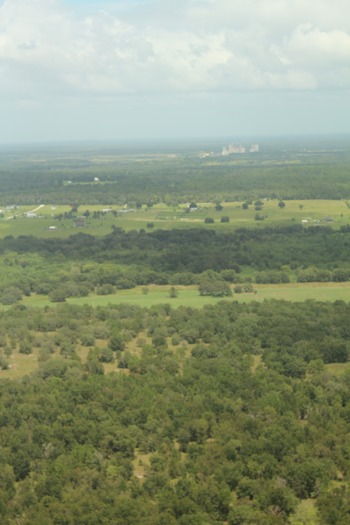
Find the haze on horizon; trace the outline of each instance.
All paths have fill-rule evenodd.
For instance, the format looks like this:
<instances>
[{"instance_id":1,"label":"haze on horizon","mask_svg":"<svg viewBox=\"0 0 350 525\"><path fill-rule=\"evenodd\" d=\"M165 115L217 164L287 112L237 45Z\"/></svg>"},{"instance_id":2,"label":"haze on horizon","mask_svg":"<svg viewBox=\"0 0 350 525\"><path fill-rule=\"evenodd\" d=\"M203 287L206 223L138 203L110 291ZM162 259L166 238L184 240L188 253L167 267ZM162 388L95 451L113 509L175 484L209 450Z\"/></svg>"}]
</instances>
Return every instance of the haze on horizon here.
<instances>
[{"instance_id":1,"label":"haze on horizon","mask_svg":"<svg viewBox=\"0 0 350 525\"><path fill-rule=\"evenodd\" d=\"M350 133L350 4L345 0L331 3L327 0L232 0L124 0L117 1L65 0L0 0L0 114L1 120L0 143L84 140L120 140L234 136Z\"/></svg>"}]
</instances>

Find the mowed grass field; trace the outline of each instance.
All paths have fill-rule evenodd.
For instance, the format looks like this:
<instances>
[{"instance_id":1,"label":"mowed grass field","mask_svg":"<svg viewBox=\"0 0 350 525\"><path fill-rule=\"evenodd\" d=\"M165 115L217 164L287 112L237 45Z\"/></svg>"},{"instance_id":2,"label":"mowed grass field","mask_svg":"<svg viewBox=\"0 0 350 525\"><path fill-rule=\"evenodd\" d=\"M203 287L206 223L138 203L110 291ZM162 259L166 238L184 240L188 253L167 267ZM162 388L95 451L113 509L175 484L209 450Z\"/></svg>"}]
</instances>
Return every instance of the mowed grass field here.
<instances>
[{"instance_id":1,"label":"mowed grass field","mask_svg":"<svg viewBox=\"0 0 350 525\"><path fill-rule=\"evenodd\" d=\"M340 200L305 200L285 201L285 208L278 207L279 200L263 200L263 208L258 212L261 220L256 220L256 211L254 205L250 205L247 210L242 208L242 202L222 203L223 209L216 212L214 203L198 203L198 209L191 212L186 212L186 205L182 204L176 207L169 207L162 203L149 208L144 206L140 209L126 208L114 205L85 205L79 206L77 216L82 217L87 210L91 213L78 228L74 219L66 219L58 220L54 217L69 212L71 208L67 206L58 206L41 204L36 206L22 206L15 209L7 210L2 206L2 216L0 220L0 237L26 235L32 235L40 237L65 237L80 231L96 235L104 235L110 232L112 225L128 230L137 229L144 229L150 232L149 223L153 223L154 228L162 229L204 227L221 231L244 227L260 227L295 223L309 225L330 225L337 228L350 222L350 209L346 201ZM117 217L110 211L94 219L93 212L100 212L107 209L117 212ZM229 223L220 223L223 216L229 217ZM211 224L205 224L204 220L209 217L215 221ZM31 212L36 215L28 218L26 214Z\"/></svg>"},{"instance_id":2,"label":"mowed grass field","mask_svg":"<svg viewBox=\"0 0 350 525\"><path fill-rule=\"evenodd\" d=\"M207 296L200 296L196 287L186 287L182 286L176 287L178 294L174 299L169 296L170 286L149 285L147 294L143 293L142 286L129 290L121 290L117 294L100 296L101 295L91 295L87 297L67 299L67 303L82 305L87 304L94 307L99 306L106 306L110 304L120 304L124 303L138 305L142 307L149 307L160 304L169 303L172 307L187 306L195 308L201 308L206 305L214 304L224 299ZM350 283L294 283L279 285L255 285L255 293L234 294L230 297L223 300L245 302L270 300L275 299L296 302L302 302L306 300L325 301L333 302L337 300L350 301ZM54 304L47 297L40 295L33 295L23 299L22 304L32 307L42 307Z\"/></svg>"}]
</instances>

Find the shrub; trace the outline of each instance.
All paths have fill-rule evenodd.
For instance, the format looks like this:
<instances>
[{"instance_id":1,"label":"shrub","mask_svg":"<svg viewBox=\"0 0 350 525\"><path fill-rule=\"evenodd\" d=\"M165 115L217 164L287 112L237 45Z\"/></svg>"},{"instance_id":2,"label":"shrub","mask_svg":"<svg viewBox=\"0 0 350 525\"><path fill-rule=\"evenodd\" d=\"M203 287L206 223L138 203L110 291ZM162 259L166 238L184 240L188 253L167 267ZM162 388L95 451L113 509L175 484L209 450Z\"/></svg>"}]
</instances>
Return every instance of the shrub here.
<instances>
[{"instance_id":1,"label":"shrub","mask_svg":"<svg viewBox=\"0 0 350 525\"><path fill-rule=\"evenodd\" d=\"M205 295L220 297L227 296L231 296L232 294L231 288L227 282L222 280L215 280L209 281L202 281L198 288L199 292L201 296L207 296Z\"/></svg>"}]
</instances>

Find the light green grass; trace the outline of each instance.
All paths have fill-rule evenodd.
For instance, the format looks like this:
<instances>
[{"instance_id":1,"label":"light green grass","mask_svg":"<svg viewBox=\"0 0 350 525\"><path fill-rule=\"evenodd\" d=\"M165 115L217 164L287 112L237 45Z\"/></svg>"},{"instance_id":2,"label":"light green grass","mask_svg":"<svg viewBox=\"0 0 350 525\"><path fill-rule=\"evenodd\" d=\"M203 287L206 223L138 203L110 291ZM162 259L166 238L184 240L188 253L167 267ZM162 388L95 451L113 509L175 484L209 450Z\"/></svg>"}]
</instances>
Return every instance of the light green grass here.
<instances>
[{"instance_id":1,"label":"light green grass","mask_svg":"<svg viewBox=\"0 0 350 525\"><path fill-rule=\"evenodd\" d=\"M9 368L6 370L0 370L0 378L17 379L27 375L31 374L38 369L38 353L36 349L34 349L32 354L26 355L22 354L17 351L14 352L7 360L9 364Z\"/></svg>"},{"instance_id":2,"label":"light green grass","mask_svg":"<svg viewBox=\"0 0 350 525\"><path fill-rule=\"evenodd\" d=\"M350 283L346 282L347 283L293 283L281 285L256 285L257 294L252 298L252 294L242 294L250 298L246 300L243 296L242 301L253 300L263 301L265 299L272 299L285 300L295 302L302 302L309 299L319 301L331 301L342 300L347 302L350 301ZM238 296L235 293L235 298Z\"/></svg>"},{"instance_id":3,"label":"light green grass","mask_svg":"<svg viewBox=\"0 0 350 525\"><path fill-rule=\"evenodd\" d=\"M143 307L149 307L154 305L168 303L174 308L185 305L195 308L199 308L209 304L215 304L223 298L200 296L196 287L177 287L178 293L177 298L169 298L169 292L170 286L150 286L148 295L142 294L142 287L138 287L131 290L122 290L116 294L103 296L95 295L79 298L70 298L66 302L81 305L87 304L94 307L99 306L106 306L110 304L134 304ZM350 283L320 283L300 284L295 283L280 285L256 285L256 293L242 294L236 294L224 300L237 301L241 303L255 301L261 302L272 299L296 302L302 302L309 299L319 301L334 301L339 300L350 301ZM44 296L36 295L23 299L22 304L35 307L42 307L53 304Z\"/></svg>"},{"instance_id":4,"label":"light green grass","mask_svg":"<svg viewBox=\"0 0 350 525\"><path fill-rule=\"evenodd\" d=\"M99 219L86 219L84 228L77 228L73 220L65 220L59 221L54 219L55 215L63 214L70 210L70 206L57 206L47 205L43 206L36 212L38 216L34 218L27 218L23 215L36 207L23 206L14 211L6 212L4 218L0 219L0 238L10 234L16 237L20 235L32 235L40 237L66 237L80 231L101 236L110 232L112 225L128 230L135 229L144 229L149 231L147 224L152 222L156 229L186 228L203 227L225 231L241 227L258 228L277 225L300 224L304 220L308 220L307 225L326 224L336 228L350 222L350 210L343 200L305 200L285 201L286 205L282 210L278 206L278 200L269 200L264 202L263 209L258 213L266 218L262 221L255 221L256 210L252 204L245 211L240 202L230 203L223 203L223 211L217 212L213 203L199 203L199 210L186 213L184 204L177 207L168 207L163 202L150 208L143 207L139 210L123 213L116 217L109 213ZM123 208L116 205L103 204L105 205L83 205L78 208L79 217L87 210L92 214L105 208L112 208L115 212ZM221 216L227 216L231 219L229 223L220 223ZM214 219L214 224L205 224L204 220L207 216ZM326 217L331 217L333 222L327 223L322 220ZM56 226L57 230L49 231L49 226ZM12 219L15 213L17 219Z\"/></svg>"},{"instance_id":5,"label":"light green grass","mask_svg":"<svg viewBox=\"0 0 350 525\"><path fill-rule=\"evenodd\" d=\"M339 376L343 375L345 372L350 371L350 362L346 363L333 363L325 365L326 370L332 374L332 375Z\"/></svg>"}]
</instances>

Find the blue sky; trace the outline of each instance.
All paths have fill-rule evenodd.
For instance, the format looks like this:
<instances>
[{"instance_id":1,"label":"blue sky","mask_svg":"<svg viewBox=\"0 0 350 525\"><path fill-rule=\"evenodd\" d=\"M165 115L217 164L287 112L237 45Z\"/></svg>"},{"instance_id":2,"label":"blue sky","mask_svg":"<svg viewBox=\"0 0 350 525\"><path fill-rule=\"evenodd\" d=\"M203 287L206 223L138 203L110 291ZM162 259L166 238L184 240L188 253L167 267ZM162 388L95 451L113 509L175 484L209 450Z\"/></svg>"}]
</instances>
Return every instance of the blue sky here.
<instances>
[{"instance_id":1,"label":"blue sky","mask_svg":"<svg viewBox=\"0 0 350 525\"><path fill-rule=\"evenodd\" d=\"M109 140L184 137L230 137L283 134L350 133L350 36L350 3L346 0L307 0L176 0L125 0L121 1L71 0L6 0L0 3L0 119L7 124L0 127L0 142L24 142L48 140Z\"/></svg>"}]
</instances>

